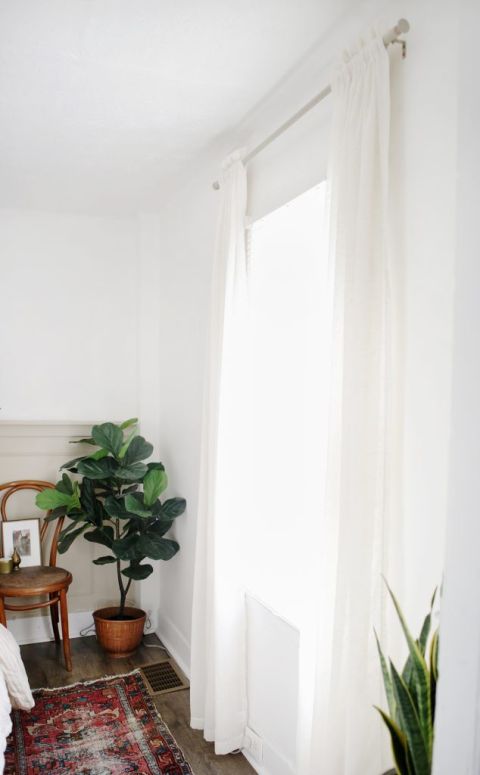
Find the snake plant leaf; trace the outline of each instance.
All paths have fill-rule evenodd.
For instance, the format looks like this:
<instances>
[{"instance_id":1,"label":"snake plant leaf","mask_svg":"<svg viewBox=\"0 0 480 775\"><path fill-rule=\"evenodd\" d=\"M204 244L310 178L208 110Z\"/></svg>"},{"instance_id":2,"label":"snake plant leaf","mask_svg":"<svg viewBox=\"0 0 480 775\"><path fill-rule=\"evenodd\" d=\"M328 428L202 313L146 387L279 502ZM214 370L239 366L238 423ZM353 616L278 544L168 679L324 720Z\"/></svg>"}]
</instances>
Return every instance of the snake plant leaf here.
<instances>
[{"instance_id":1,"label":"snake plant leaf","mask_svg":"<svg viewBox=\"0 0 480 775\"><path fill-rule=\"evenodd\" d=\"M438 629L433 635L430 647L430 685L431 697L432 719L432 726L434 722L436 706L436 693L438 677L438 646L439 640Z\"/></svg>"},{"instance_id":2,"label":"snake plant leaf","mask_svg":"<svg viewBox=\"0 0 480 775\"><path fill-rule=\"evenodd\" d=\"M123 458L125 466L128 466L139 461L143 461L151 456L153 452L153 445L148 442L141 436L134 436L129 445Z\"/></svg>"},{"instance_id":3,"label":"snake plant leaf","mask_svg":"<svg viewBox=\"0 0 480 775\"><path fill-rule=\"evenodd\" d=\"M412 659L412 669L411 678L407 684L402 678L402 683L406 686L415 699L418 711L418 715L427 750L431 752L433 744L433 731L431 721L431 709L430 678L425 659L418 644L411 634L400 606L395 596L385 580L387 588L392 600L408 645L410 655Z\"/></svg>"},{"instance_id":4,"label":"snake plant leaf","mask_svg":"<svg viewBox=\"0 0 480 775\"><path fill-rule=\"evenodd\" d=\"M127 494L125 498L125 506L128 512L142 518L152 518L152 510L144 502L144 498L142 493L133 493L131 494Z\"/></svg>"},{"instance_id":5,"label":"snake plant leaf","mask_svg":"<svg viewBox=\"0 0 480 775\"><path fill-rule=\"evenodd\" d=\"M385 692L390 713L392 720L396 720L396 708L391 676L382 650L376 630L374 630L380 661L383 677Z\"/></svg>"},{"instance_id":6,"label":"snake plant leaf","mask_svg":"<svg viewBox=\"0 0 480 775\"><path fill-rule=\"evenodd\" d=\"M435 680L438 681L438 655L439 637L439 633L438 628L434 633L432 639L430 651L430 662L432 674Z\"/></svg>"},{"instance_id":7,"label":"snake plant leaf","mask_svg":"<svg viewBox=\"0 0 480 775\"><path fill-rule=\"evenodd\" d=\"M60 554L65 553L69 548L75 539L91 526L88 524L83 524L81 527L77 528L69 533L59 540L58 545L58 550Z\"/></svg>"},{"instance_id":8,"label":"snake plant leaf","mask_svg":"<svg viewBox=\"0 0 480 775\"><path fill-rule=\"evenodd\" d=\"M144 565L131 563L130 566L122 570L122 574L128 578L135 580L143 580L149 576L153 572L153 568L151 565L147 564Z\"/></svg>"},{"instance_id":9,"label":"snake plant leaf","mask_svg":"<svg viewBox=\"0 0 480 775\"><path fill-rule=\"evenodd\" d=\"M93 564L100 565L110 564L116 562L116 558L110 555L105 555L107 556L102 556L93 560Z\"/></svg>"},{"instance_id":10,"label":"snake plant leaf","mask_svg":"<svg viewBox=\"0 0 480 775\"><path fill-rule=\"evenodd\" d=\"M404 732L412 759L415 775L430 775L431 771L431 748L429 749L424 737L424 733L414 700L405 683L402 678L396 670L392 662L390 662L390 668L392 679L392 684L396 703L398 710L399 724Z\"/></svg>"},{"instance_id":11,"label":"snake plant leaf","mask_svg":"<svg viewBox=\"0 0 480 775\"><path fill-rule=\"evenodd\" d=\"M107 450L116 457L119 453L124 440L122 430L116 425L110 422L106 422L99 425L94 425L92 429L92 438L97 446Z\"/></svg>"},{"instance_id":12,"label":"snake plant leaf","mask_svg":"<svg viewBox=\"0 0 480 775\"><path fill-rule=\"evenodd\" d=\"M413 775L408 765L407 758L407 745L405 736L393 719L388 716L383 710L376 706L374 706L381 716L390 733L392 752L398 775Z\"/></svg>"},{"instance_id":13,"label":"snake plant leaf","mask_svg":"<svg viewBox=\"0 0 480 775\"><path fill-rule=\"evenodd\" d=\"M97 528L87 533L85 533L84 538L89 541L94 543L98 543L106 546L111 549L113 544L114 538L114 533L113 528L107 525L101 528Z\"/></svg>"},{"instance_id":14,"label":"snake plant leaf","mask_svg":"<svg viewBox=\"0 0 480 775\"><path fill-rule=\"evenodd\" d=\"M143 481L144 493L144 501L147 506L152 506L158 498L161 493L168 487L168 480L166 472L160 469L153 469L147 473Z\"/></svg>"}]
</instances>

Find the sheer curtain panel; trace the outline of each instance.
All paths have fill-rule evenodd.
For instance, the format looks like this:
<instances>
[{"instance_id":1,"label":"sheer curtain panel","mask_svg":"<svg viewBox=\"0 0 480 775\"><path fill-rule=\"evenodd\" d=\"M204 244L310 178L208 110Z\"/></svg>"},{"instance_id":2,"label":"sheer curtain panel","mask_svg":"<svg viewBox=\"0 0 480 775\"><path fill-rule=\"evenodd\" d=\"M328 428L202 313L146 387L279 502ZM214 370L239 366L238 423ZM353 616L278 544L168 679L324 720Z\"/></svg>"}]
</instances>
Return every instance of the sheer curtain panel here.
<instances>
[{"instance_id":1,"label":"sheer curtain panel","mask_svg":"<svg viewBox=\"0 0 480 775\"><path fill-rule=\"evenodd\" d=\"M390 285L388 234L388 169L390 108L389 85L389 59L380 35L373 34L345 56L332 81L333 114L328 182L329 196L328 230L332 288L332 381L327 462L326 508L323 516L318 561L318 581L319 597L310 631L304 631L300 672L299 775L378 775L386 768L383 753L387 736L372 705L385 703L373 629L385 636L385 595L381 574L389 575L388 557L392 531L386 506L392 473L389 462L392 373L391 331L392 289Z\"/></svg>"},{"instance_id":2,"label":"sheer curtain panel","mask_svg":"<svg viewBox=\"0 0 480 775\"><path fill-rule=\"evenodd\" d=\"M195 567L192 630L191 687L191 726L203 730L206 740L214 741L216 754L226 754L242 746L247 717L246 684L246 615L242 568L246 561L242 534L243 516L246 512L249 475L251 409L249 319L245 239L246 175L240 152L236 151L224 162L212 284L209 354L205 395L198 522Z\"/></svg>"}]
</instances>

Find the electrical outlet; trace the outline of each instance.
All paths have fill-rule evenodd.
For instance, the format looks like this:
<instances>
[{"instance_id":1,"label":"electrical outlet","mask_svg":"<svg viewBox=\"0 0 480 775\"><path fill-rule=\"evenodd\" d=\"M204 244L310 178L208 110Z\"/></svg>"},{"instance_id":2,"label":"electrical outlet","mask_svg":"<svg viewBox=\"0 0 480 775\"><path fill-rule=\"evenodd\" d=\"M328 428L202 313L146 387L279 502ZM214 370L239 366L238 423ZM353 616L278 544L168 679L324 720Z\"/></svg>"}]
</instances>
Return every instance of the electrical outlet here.
<instances>
[{"instance_id":1,"label":"electrical outlet","mask_svg":"<svg viewBox=\"0 0 480 775\"><path fill-rule=\"evenodd\" d=\"M243 748L248 751L257 762L263 762L263 743L262 738L258 735L251 729L248 726L245 731Z\"/></svg>"}]
</instances>

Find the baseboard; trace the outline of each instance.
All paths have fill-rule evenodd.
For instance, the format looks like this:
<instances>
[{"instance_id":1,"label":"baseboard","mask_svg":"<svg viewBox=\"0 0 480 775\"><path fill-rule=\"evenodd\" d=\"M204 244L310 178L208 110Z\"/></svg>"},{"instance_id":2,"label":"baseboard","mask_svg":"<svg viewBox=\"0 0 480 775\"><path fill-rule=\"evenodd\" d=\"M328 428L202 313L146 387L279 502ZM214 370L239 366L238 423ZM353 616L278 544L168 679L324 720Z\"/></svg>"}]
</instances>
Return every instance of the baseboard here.
<instances>
[{"instance_id":1,"label":"baseboard","mask_svg":"<svg viewBox=\"0 0 480 775\"><path fill-rule=\"evenodd\" d=\"M49 641L54 639L51 625L50 616L28 616L22 618L8 619L8 628L12 633L19 644L22 645L45 642ZM81 635L81 631L93 624L92 611L69 612L69 634L71 639Z\"/></svg>"},{"instance_id":2,"label":"baseboard","mask_svg":"<svg viewBox=\"0 0 480 775\"><path fill-rule=\"evenodd\" d=\"M186 638L167 616L166 618L160 611L158 617L158 625L155 632L186 676L190 679L190 644Z\"/></svg>"},{"instance_id":3,"label":"baseboard","mask_svg":"<svg viewBox=\"0 0 480 775\"><path fill-rule=\"evenodd\" d=\"M291 763L286 760L284 756L280 754L274 749L263 739L263 762L259 763L249 752L248 750L242 749L242 753L252 767L258 775L296 775Z\"/></svg>"}]
</instances>

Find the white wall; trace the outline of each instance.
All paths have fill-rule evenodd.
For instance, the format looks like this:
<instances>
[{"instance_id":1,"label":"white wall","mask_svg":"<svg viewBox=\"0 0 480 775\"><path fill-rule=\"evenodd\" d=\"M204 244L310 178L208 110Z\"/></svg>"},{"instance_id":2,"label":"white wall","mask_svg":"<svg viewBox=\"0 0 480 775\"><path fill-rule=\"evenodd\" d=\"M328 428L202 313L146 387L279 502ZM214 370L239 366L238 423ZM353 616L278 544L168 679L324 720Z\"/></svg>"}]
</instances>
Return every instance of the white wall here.
<instances>
[{"instance_id":1,"label":"white wall","mask_svg":"<svg viewBox=\"0 0 480 775\"><path fill-rule=\"evenodd\" d=\"M162 214L162 330L169 331L166 355L168 366L161 380L163 454L179 491L189 499L189 511L176 528L183 551L162 570L159 607L160 632L188 666L200 433L201 395L208 310L208 292L216 203L210 182L218 177L221 156L237 145L253 146L328 82L330 61L357 29L366 28L381 10L386 28L403 15L411 21L407 59L402 62L399 48L392 50L392 201L394 208L393 231L402 299L401 334L403 378L400 390L404 414L401 457L403 467L398 509L403 516L405 552L408 564L406 589L402 587L400 577L392 579L415 626L424 613L431 591L441 578L447 499L446 485L448 455L453 289L453 257L455 218L455 46L444 45L450 37L453 9L444 9L431 0L395 2L365 3L333 31L235 132L221 141L173 194ZM277 168L283 158L294 159L299 141L308 152L316 141L325 145L325 106L309 119L252 165L250 172L250 201L258 213L279 205L312 184L325 170L323 150L312 157L312 164L298 162L294 173L281 174ZM280 650L271 650L271 666L278 674L277 694L270 698L270 713L293 711L280 701L295 690L296 665L276 660ZM266 614L264 634L256 621L258 656L271 632ZM259 711L252 686L249 709L257 724ZM260 188L262 175L274 174L275 184ZM277 752L289 759L285 749Z\"/></svg>"},{"instance_id":2,"label":"white wall","mask_svg":"<svg viewBox=\"0 0 480 775\"><path fill-rule=\"evenodd\" d=\"M480 21L480 9L475 0L463 0L460 5L459 122L458 153L458 228L455 277L456 287L452 417L452 433L449 490L448 536L440 640L440 677L437 711L434 771L437 775L456 773L476 775L480 770L480 523L479 517L480 483L479 469L480 463L480 356L478 342L480 327L480 265L479 261L480 225L478 210L480 190L480 91L478 87L477 32Z\"/></svg>"},{"instance_id":3,"label":"white wall","mask_svg":"<svg viewBox=\"0 0 480 775\"><path fill-rule=\"evenodd\" d=\"M40 212L4 210L0 211L0 268L2 283L2 301L0 308L1 359L0 378L0 482L22 477L55 480L60 465L75 454L60 428L75 429L79 421L87 430L92 421L121 420L138 415L143 433L159 448L159 377L161 347L159 317L159 218L145 215L134 218L98 217ZM93 548L83 541L73 546L62 562L75 574L70 594L70 611L81 613L116 600L116 583L109 569L91 566ZM132 597L150 612L155 626L158 581L156 577L132 589ZM43 639L49 631L29 623L19 632L22 640Z\"/></svg>"},{"instance_id":4,"label":"white wall","mask_svg":"<svg viewBox=\"0 0 480 775\"><path fill-rule=\"evenodd\" d=\"M3 293L0 308L0 322L2 366L0 376L0 419L65 419L93 420L131 416L137 405L137 265L136 225L133 219L104 218L2 210L0 214L0 263Z\"/></svg>"}]
</instances>

